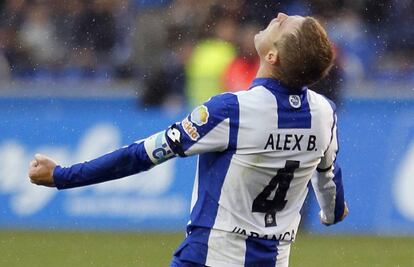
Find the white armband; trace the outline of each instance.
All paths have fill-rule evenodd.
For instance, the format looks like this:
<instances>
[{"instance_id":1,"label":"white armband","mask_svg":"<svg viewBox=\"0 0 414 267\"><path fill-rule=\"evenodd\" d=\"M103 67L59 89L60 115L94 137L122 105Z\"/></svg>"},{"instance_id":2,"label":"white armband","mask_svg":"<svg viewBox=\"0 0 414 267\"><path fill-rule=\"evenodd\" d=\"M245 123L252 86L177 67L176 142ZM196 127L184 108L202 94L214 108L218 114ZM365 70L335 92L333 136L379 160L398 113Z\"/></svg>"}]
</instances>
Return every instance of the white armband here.
<instances>
[{"instance_id":1,"label":"white armband","mask_svg":"<svg viewBox=\"0 0 414 267\"><path fill-rule=\"evenodd\" d=\"M151 160L155 165L159 164L175 156L175 155L168 143L166 139L166 131L161 131L145 139L144 144L145 149L147 154Z\"/></svg>"}]
</instances>

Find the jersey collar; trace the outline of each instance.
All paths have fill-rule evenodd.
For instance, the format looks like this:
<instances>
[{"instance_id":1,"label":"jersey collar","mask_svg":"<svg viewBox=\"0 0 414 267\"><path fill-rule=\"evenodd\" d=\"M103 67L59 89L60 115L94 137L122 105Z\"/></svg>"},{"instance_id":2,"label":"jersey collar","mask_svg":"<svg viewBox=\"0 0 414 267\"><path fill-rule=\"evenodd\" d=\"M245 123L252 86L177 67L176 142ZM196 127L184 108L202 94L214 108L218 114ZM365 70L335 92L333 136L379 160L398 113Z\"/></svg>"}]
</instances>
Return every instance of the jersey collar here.
<instances>
[{"instance_id":1,"label":"jersey collar","mask_svg":"<svg viewBox=\"0 0 414 267\"><path fill-rule=\"evenodd\" d=\"M263 86L272 91L287 94L300 94L304 93L307 89L307 87L297 88L288 87L280 81L276 79L272 78L257 78L255 79L254 79L250 87L251 88L258 86Z\"/></svg>"}]
</instances>

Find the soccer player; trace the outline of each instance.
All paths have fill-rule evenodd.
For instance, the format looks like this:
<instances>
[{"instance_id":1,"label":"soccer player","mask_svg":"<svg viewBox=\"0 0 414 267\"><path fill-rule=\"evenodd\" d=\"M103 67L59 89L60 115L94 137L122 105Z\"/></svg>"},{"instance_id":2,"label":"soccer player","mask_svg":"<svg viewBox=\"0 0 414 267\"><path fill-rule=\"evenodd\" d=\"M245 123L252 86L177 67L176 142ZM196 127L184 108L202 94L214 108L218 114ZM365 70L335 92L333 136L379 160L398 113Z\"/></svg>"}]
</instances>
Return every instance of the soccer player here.
<instances>
[{"instance_id":1,"label":"soccer player","mask_svg":"<svg viewBox=\"0 0 414 267\"><path fill-rule=\"evenodd\" d=\"M306 87L322 78L332 65L333 55L331 44L323 27L312 17L290 16L280 13L270 23L267 28L256 35L254 41L260 60L260 69L249 90L241 92L217 95L195 109L179 123L174 123L166 130L93 160L68 167L62 167L46 156L37 154L29 166L29 176L32 183L64 189L89 185L127 176L146 170L176 156L183 157L199 154L186 239L175 252L171 266L238 266L283 267L288 266L290 246L295 239L301 216L300 211L308 191L308 185L311 180L321 210L320 215L321 222L326 225L334 224L344 219L349 212L345 202L340 168L336 160L338 148L336 106L324 97L310 90Z\"/></svg>"}]
</instances>

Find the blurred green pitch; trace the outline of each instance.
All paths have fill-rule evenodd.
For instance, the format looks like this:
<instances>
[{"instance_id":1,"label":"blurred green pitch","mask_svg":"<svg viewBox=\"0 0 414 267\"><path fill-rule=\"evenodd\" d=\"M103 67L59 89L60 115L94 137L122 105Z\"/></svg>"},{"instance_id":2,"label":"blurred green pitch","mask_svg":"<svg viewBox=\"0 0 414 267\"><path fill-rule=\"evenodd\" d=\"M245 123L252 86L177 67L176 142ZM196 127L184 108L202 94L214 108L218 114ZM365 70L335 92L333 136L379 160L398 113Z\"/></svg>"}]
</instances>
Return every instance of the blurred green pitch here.
<instances>
[{"instance_id":1,"label":"blurred green pitch","mask_svg":"<svg viewBox=\"0 0 414 267\"><path fill-rule=\"evenodd\" d=\"M184 234L158 233L138 233L76 232L0 231L0 266L21 267L53 267L114 266L125 267L129 266L148 267L168 266L173 252L183 238ZM332 266L339 267L343 266L364 267L378 266L389 267L414 267L414 238L400 238L361 236L317 236L300 234L297 241L292 247L290 265L292 267L317 267Z\"/></svg>"}]
</instances>

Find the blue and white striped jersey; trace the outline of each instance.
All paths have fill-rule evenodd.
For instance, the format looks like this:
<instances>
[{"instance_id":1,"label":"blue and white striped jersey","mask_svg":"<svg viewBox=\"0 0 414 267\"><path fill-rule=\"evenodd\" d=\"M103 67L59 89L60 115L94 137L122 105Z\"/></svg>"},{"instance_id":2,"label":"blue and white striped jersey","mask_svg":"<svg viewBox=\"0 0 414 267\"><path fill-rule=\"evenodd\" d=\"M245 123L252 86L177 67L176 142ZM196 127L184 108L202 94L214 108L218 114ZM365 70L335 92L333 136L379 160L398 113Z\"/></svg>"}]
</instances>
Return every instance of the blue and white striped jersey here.
<instances>
[{"instance_id":1,"label":"blue and white striped jersey","mask_svg":"<svg viewBox=\"0 0 414 267\"><path fill-rule=\"evenodd\" d=\"M254 81L250 90L233 94L227 93L216 96L197 108L180 123L173 125L167 132L166 139L172 154L183 156L199 154L198 163L192 198L190 221L188 225L188 237L175 254L183 259L205 264L209 266L244 266L245 249L238 253L228 253L228 248L232 246L229 237L222 239L229 233L240 235L242 240L257 238L277 242L290 242L294 240L300 220L300 211L308 191L308 185L311 179L325 219L333 223L342 216L344 209L343 190L338 166L334 164L338 147L335 108L333 104L323 96L305 88L296 92L281 85L276 79L260 78ZM150 153L157 147L152 139L147 139L145 146L154 164L159 160ZM200 254L187 253L194 250Z\"/></svg>"},{"instance_id":2,"label":"blue and white striped jersey","mask_svg":"<svg viewBox=\"0 0 414 267\"><path fill-rule=\"evenodd\" d=\"M308 191L308 185L311 181L325 221L331 223L339 221L344 212L344 201L341 171L335 160L338 148L335 106L324 97L306 88L299 91L284 87L279 81L268 78L257 78L249 90L233 94L227 93L216 96L197 108L182 121L173 125L164 131L91 161L73 165L67 169L57 165L54 171L54 180L57 188L62 189L92 184L127 176L147 169L177 155L183 157L199 154L192 198L190 218L187 228L187 237L174 254L177 259L209 266L287 266L288 244L294 240L301 217L300 211Z\"/></svg>"}]
</instances>

